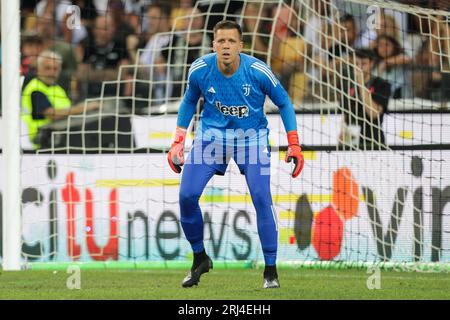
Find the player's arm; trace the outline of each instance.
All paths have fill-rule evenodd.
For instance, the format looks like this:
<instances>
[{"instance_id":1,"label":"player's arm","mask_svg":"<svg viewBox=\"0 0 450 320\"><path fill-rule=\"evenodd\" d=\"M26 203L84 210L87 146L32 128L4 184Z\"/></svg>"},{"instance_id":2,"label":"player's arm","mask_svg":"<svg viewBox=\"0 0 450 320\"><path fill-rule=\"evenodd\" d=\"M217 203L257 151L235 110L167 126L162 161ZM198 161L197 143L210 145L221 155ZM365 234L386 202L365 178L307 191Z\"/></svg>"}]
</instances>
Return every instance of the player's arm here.
<instances>
[{"instance_id":1,"label":"player's arm","mask_svg":"<svg viewBox=\"0 0 450 320\"><path fill-rule=\"evenodd\" d=\"M282 120L287 134L288 148L285 159L286 162L294 161L295 166L292 173L292 177L297 177L303 169L304 159L301 150L297 128L296 116L293 105L286 91L281 84L276 78L268 67L263 64L257 63L254 67L256 70L259 79L264 91L279 109Z\"/></svg>"},{"instance_id":2,"label":"player's arm","mask_svg":"<svg viewBox=\"0 0 450 320\"><path fill-rule=\"evenodd\" d=\"M176 127L174 140L168 153L168 161L171 168L175 173L181 173L181 168L184 164L184 147L187 129L196 111L197 103L201 95L201 92L199 87L197 78L198 74L193 71L195 67L191 67L188 78L188 85L180 106L177 119L177 127Z\"/></svg>"}]
</instances>

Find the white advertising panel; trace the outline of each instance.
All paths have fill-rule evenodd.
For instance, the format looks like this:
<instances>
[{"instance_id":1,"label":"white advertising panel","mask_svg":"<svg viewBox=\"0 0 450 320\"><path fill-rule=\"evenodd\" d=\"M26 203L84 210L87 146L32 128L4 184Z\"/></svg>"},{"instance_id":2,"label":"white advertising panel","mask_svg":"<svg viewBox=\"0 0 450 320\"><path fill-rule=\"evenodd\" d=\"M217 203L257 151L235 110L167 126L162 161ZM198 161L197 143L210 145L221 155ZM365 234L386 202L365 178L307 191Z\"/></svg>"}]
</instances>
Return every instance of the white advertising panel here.
<instances>
[{"instance_id":1,"label":"white advertising panel","mask_svg":"<svg viewBox=\"0 0 450 320\"><path fill-rule=\"evenodd\" d=\"M405 146L421 144L450 144L450 114L394 113L389 113L384 116L383 128L388 146ZM300 134L301 144L309 146L335 146L338 140L343 116L339 114L297 114L297 127ZM132 116L131 120L137 148L152 148L161 150L170 147L178 115L167 115L165 116ZM286 140L284 127L280 115L270 114L267 118L269 123L271 146L286 146ZM22 125L21 142L23 150L32 150L32 146L27 136L26 126ZM190 147L193 137L191 133L186 141L186 146ZM0 149L4 145L0 134ZM0 127L3 121L0 117Z\"/></svg>"},{"instance_id":2,"label":"white advertising panel","mask_svg":"<svg viewBox=\"0 0 450 320\"><path fill-rule=\"evenodd\" d=\"M294 179L290 177L291 166L281 161L278 153L272 153L271 185L274 207L279 225L279 259L303 261L314 260L373 261L450 261L450 206L446 205L450 200L450 152L444 151L404 152L305 152L306 164L300 178ZM170 170L164 154L137 154L133 155L51 155L24 155L22 163L23 211L23 253L28 261L60 261L189 259L190 247L184 236L180 222L178 198L180 176ZM262 260L262 254L256 227L257 216L250 198L244 178L232 161L225 176L215 176L207 186L200 201L204 216L206 249L215 259L234 260ZM5 187L0 173L0 193L4 194Z\"/></svg>"}]
</instances>

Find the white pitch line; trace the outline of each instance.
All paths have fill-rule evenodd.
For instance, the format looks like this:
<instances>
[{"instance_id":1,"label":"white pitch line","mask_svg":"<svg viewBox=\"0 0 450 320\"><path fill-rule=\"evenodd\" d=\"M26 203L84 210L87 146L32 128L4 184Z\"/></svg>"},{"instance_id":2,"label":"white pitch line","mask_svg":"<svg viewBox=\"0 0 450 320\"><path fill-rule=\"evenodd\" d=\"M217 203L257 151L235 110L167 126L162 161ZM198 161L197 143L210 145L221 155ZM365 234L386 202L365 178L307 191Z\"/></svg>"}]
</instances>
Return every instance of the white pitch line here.
<instances>
[{"instance_id":1,"label":"white pitch line","mask_svg":"<svg viewBox=\"0 0 450 320\"><path fill-rule=\"evenodd\" d=\"M356 276L347 275L327 274L326 275L320 274L299 274L300 277L312 277L329 278L360 279L367 279L366 275ZM429 281L431 277L418 277L396 276L392 276L385 274L384 275L382 270L381 273L381 278L384 278L383 277L395 280L424 280ZM448 278L438 279L441 280L446 281L450 281L450 277L446 277ZM367 274L368 277L372 274ZM427 273L430 274L436 274L434 273ZM301 272L301 270L298 271Z\"/></svg>"}]
</instances>

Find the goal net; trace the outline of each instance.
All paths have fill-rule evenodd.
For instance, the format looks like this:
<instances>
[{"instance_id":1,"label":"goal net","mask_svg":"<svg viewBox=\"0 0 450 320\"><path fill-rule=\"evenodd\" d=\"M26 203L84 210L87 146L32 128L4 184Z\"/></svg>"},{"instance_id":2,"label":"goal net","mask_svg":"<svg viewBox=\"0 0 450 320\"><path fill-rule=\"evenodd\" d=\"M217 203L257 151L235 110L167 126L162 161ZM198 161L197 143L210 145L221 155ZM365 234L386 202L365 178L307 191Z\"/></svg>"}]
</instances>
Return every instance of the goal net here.
<instances>
[{"instance_id":1,"label":"goal net","mask_svg":"<svg viewBox=\"0 0 450 320\"><path fill-rule=\"evenodd\" d=\"M324 0L200 1L173 18L171 31L154 34L126 64L120 66L115 80L102 81L99 97L89 97L87 104L99 103L99 109L68 117L41 127L37 135L40 148L35 152L23 152L21 165L22 203L22 259L27 262L116 261L135 264L148 262L157 266L191 261L191 249L181 229L178 201L180 176L170 170L166 158L176 124L177 112L186 87L189 68L195 59L212 51L212 25L225 18L239 22L243 30L244 52L265 61L288 92L295 106L299 134L305 157L305 166L299 179L290 178L291 166L283 161L287 145L284 128L276 106L268 98L264 107L269 123L272 150L271 188L279 229L278 262L283 265L325 265L329 266L364 265L406 266L446 270L450 261L450 188L450 114L447 107L450 94L450 12L392 1L360 0L338 1ZM256 227L256 214L243 176L232 161L225 176L213 176L200 200L204 216L206 250L216 262L229 266L239 260L246 265L262 263L263 258ZM186 150L190 149L202 108L202 100L190 127ZM27 133L23 133L23 149L32 148ZM145 22L147 11L140 18Z\"/></svg>"}]
</instances>

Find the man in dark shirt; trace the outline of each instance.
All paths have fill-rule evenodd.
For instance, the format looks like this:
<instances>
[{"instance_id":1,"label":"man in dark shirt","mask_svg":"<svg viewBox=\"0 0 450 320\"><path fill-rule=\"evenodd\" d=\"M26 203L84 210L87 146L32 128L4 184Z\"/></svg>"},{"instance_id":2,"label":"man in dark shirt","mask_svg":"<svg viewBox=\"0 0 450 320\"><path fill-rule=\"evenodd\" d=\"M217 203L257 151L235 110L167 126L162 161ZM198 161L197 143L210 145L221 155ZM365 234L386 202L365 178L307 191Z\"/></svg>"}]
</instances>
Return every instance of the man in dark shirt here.
<instances>
[{"instance_id":1,"label":"man in dark shirt","mask_svg":"<svg viewBox=\"0 0 450 320\"><path fill-rule=\"evenodd\" d=\"M341 132L339 142L344 149L358 147L362 150L383 150L387 148L384 134L382 128L383 117L388 107L390 92L390 84L386 81L378 77L372 75L372 70L376 63L376 55L372 49L359 49L355 51L356 60L355 62L356 68L353 68L354 77L350 77L350 81L344 84L341 100L343 104L343 129ZM358 141L356 146L353 145L355 140Z\"/></svg>"},{"instance_id":2,"label":"man in dark shirt","mask_svg":"<svg viewBox=\"0 0 450 320\"><path fill-rule=\"evenodd\" d=\"M172 83L172 89L171 96L173 100L177 100L183 97L186 84L187 75L191 64L198 58L210 52L209 46L211 42L210 36L201 31L204 27L205 20L200 11L193 8L186 11L185 15L192 16L188 19L183 19L183 23L182 30L191 30L187 33L182 32L174 34L171 47L163 48L161 52L167 62L169 62L171 66L170 74Z\"/></svg>"},{"instance_id":3,"label":"man in dark shirt","mask_svg":"<svg viewBox=\"0 0 450 320\"><path fill-rule=\"evenodd\" d=\"M338 43L333 46L329 47L329 59L332 60L349 54L348 49L351 47L355 47L358 35L358 31L355 19L351 14L346 14L340 18L339 21L340 25L346 30L340 29L338 30L338 34L341 38L340 41L344 44Z\"/></svg>"},{"instance_id":4,"label":"man in dark shirt","mask_svg":"<svg viewBox=\"0 0 450 320\"><path fill-rule=\"evenodd\" d=\"M96 17L95 26L90 35L85 41L83 60L78 69L78 77L80 85L84 84L84 88L81 88L83 94L87 97L99 97L101 93L103 81L112 81L117 80L118 70L121 64L126 64L128 60L128 54L124 44L117 42L114 38L116 30L114 22L109 15L105 15ZM108 96L115 95L117 88L113 85L105 85L104 95Z\"/></svg>"}]
</instances>

